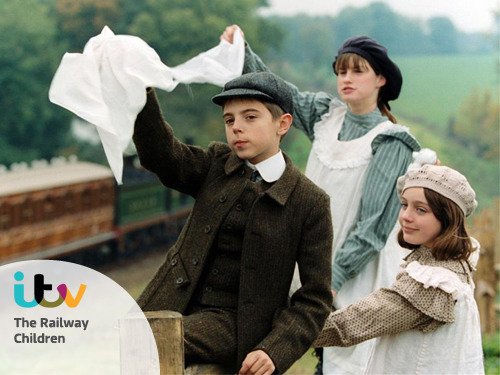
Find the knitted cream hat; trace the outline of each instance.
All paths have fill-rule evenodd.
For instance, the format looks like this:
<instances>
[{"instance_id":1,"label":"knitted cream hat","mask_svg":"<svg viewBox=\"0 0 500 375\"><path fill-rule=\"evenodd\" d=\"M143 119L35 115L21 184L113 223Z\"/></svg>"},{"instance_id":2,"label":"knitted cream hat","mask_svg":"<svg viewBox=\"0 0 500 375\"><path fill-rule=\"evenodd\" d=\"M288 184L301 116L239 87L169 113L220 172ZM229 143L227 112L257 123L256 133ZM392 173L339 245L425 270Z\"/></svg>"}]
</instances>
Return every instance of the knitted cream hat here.
<instances>
[{"instance_id":1,"label":"knitted cream hat","mask_svg":"<svg viewBox=\"0 0 500 375\"><path fill-rule=\"evenodd\" d=\"M408 188L415 187L423 187L434 191L455 202L467 217L471 214L477 206L476 195L474 191L464 176L455 170L445 166L441 166L430 164L425 164L417 169L408 171L406 175L402 176L398 179L397 188L399 196Z\"/></svg>"}]
</instances>

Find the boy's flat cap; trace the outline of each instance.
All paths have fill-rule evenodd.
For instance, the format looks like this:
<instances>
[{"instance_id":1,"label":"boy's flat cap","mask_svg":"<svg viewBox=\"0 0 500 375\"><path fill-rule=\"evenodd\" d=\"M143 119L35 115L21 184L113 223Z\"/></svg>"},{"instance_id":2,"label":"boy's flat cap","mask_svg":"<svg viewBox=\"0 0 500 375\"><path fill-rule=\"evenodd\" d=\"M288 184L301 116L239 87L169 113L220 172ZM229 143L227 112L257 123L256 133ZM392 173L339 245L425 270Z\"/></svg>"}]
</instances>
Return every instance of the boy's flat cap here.
<instances>
[{"instance_id":1,"label":"boy's flat cap","mask_svg":"<svg viewBox=\"0 0 500 375\"><path fill-rule=\"evenodd\" d=\"M273 103L277 104L280 107L287 113L293 114L293 104L292 91L286 82L271 72L254 72L245 74L226 83L221 93L213 97L212 101L216 104L221 106L229 99L238 97L243 98L251 98Z\"/></svg>"}]
</instances>

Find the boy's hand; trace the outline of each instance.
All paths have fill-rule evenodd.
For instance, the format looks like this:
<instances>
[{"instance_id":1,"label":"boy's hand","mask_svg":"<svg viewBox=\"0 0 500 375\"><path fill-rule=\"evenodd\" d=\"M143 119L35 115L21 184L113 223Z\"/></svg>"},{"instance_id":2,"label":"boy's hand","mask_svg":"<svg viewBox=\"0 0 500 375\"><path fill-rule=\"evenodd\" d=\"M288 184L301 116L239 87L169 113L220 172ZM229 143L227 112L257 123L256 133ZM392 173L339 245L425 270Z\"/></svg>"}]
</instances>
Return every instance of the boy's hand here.
<instances>
[{"instance_id":1,"label":"boy's hand","mask_svg":"<svg viewBox=\"0 0 500 375\"><path fill-rule=\"evenodd\" d=\"M234 39L234 33L239 31L244 39L244 34L242 30L240 29L238 25L230 25L232 26L227 26L223 33L221 34L220 39L221 40L225 40L230 43L232 44Z\"/></svg>"},{"instance_id":2,"label":"boy's hand","mask_svg":"<svg viewBox=\"0 0 500 375\"><path fill-rule=\"evenodd\" d=\"M270 375L275 371L275 366L273 362L269 356L265 352L261 350L256 350L248 354L242 364L242 366L239 371L238 375Z\"/></svg>"}]
</instances>

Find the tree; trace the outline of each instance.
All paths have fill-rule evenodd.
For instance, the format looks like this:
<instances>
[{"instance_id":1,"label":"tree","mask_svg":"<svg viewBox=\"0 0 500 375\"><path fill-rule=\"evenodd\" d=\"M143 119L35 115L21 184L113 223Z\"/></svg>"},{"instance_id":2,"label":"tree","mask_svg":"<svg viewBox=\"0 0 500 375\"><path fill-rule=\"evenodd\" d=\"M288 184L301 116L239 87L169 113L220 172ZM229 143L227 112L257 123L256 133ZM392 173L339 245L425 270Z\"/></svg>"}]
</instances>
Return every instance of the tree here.
<instances>
[{"instance_id":1,"label":"tree","mask_svg":"<svg viewBox=\"0 0 500 375\"><path fill-rule=\"evenodd\" d=\"M117 0L55 0L55 8L58 26L60 32L61 38L67 42L70 50L75 51L81 51L88 40L95 35L99 34L104 26L117 24L121 16L121 11Z\"/></svg>"},{"instance_id":2,"label":"tree","mask_svg":"<svg viewBox=\"0 0 500 375\"><path fill-rule=\"evenodd\" d=\"M430 39L433 44L435 52L442 53L456 53L458 50L458 33L454 25L448 18L444 17L435 17L430 19L428 23L430 30Z\"/></svg>"},{"instance_id":3,"label":"tree","mask_svg":"<svg viewBox=\"0 0 500 375\"><path fill-rule=\"evenodd\" d=\"M479 157L489 160L497 160L500 156L499 142L500 136L499 132L500 114L500 105L497 97L488 90L484 91L475 90L471 94L461 105L457 119L450 124L450 134L460 143L474 152Z\"/></svg>"},{"instance_id":4,"label":"tree","mask_svg":"<svg viewBox=\"0 0 500 375\"><path fill-rule=\"evenodd\" d=\"M50 17L48 5L44 2L33 0L0 1L0 73L0 86L2 90L0 97L0 163L7 164L17 161L30 161L36 158L51 158L67 141L69 126L69 114L53 105L48 101L48 91L50 83L63 50L62 46L56 42L56 26L54 20Z\"/></svg>"}]
</instances>

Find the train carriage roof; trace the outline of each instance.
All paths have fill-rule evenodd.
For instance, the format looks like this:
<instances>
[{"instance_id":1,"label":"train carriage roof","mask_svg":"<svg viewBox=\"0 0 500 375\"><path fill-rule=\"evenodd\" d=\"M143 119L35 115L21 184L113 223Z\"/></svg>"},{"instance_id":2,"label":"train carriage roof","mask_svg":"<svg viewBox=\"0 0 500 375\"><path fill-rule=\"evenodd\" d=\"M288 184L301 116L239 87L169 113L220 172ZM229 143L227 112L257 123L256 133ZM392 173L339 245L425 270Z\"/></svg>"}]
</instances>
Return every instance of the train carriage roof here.
<instances>
[{"instance_id":1,"label":"train carriage roof","mask_svg":"<svg viewBox=\"0 0 500 375\"><path fill-rule=\"evenodd\" d=\"M37 191L86 182L110 178L114 177L111 170L104 166L87 162L73 161L54 164L50 164L42 167L29 168L7 171L0 174L0 197L29 192L33 191Z\"/></svg>"}]
</instances>

